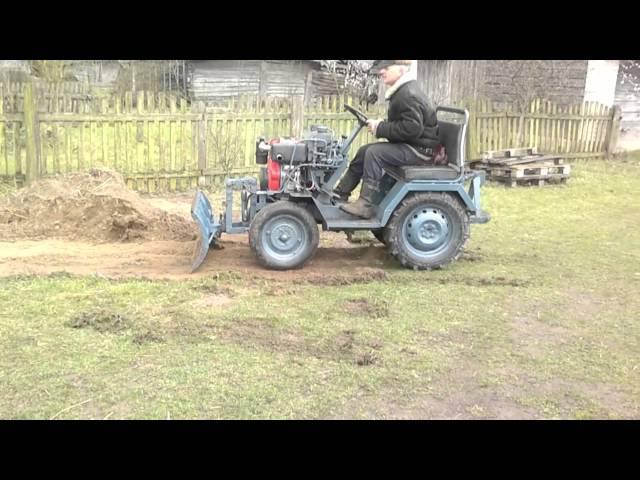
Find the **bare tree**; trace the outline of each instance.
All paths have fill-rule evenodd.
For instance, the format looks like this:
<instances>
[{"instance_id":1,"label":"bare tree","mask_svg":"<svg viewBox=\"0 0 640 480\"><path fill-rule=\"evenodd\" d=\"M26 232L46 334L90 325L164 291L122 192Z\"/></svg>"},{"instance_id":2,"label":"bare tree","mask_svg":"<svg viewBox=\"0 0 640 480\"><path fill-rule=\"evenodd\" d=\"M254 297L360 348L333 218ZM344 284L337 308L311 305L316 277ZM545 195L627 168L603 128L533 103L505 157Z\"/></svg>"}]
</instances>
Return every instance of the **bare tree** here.
<instances>
[{"instance_id":1,"label":"bare tree","mask_svg":"<svg viewBox=\"0 0 640 480\"><path fill-rule=\"evenodd\" d=\"M234 166L238 165L238 158L244 158L244 147L240 145L241 135L235 134L228 129L225 131L222 125L218 125L216 129L209 131L208 136L212 156L215 160L217 166L221 167L225 177L229 176ZM241 138L244 142L244 137Z\"/></svg>"},{"instance_id":2,"label":"bare tree","mask_svg":"<svg viewBox=\"0 0 640 480\"><path fill-rule=\"evenodd\" d=\"M512 104L516 113L520 114L518 129L518 141L521 145L524 140L524 115L529 109L532 102L537 99L550 100L553 96L553 92L558 90L565 91L571 86L571 70L569 65L566 61L548 60L506 60L500 62L502 74L507 78L508 87L514 98Z\"/></svg>"},{"instance_id":3,"label":"bare tree","mask_svg":"<svg viewBox=\"0 0 640 480\"><path fill-rule=\"evenodd\" d=\"M371 66L371 60L320 60L322 67L332 75L335 85L335 90L336 94L340 95L345 93L354 95L359 98L362 103L368 102L372 99L371 94L377 91L377 86L369 74L369 70Z\"/></svg>"},{"instance_id":4,"label":"bare tree","mask_svg":"<svg viewBox=\"0 0 640 480\"><path fill-rule=\"evenodd\" d=\"M502 62L506 75L509 79L514 97L516 110L525 113L534 99L549 99L553 90L569 88L571 79L569 66L566 61L546 60L510 60Z\"/></svg>"},{"instance_id":5,"label":"bare tree","mask_svg":"<svg viewBox=\"0 0 640 480\"><path fill-rule=\"evenodd\" d=\"M621 85L629 85L634 92L640 91L640 60L621 60L620 63L620 75L621 77L620 81Z\"/></svg>"}]
</instances>

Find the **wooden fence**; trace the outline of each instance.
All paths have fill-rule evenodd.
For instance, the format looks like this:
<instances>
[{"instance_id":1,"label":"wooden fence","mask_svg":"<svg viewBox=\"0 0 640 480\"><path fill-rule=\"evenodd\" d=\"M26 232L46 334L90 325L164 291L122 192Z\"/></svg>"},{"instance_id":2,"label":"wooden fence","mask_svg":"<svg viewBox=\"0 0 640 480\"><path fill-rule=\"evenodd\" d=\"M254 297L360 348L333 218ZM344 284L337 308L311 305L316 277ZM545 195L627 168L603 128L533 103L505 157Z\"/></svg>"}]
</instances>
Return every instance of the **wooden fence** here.
<instances>
[{"instance_id":1,"label":"wooden fence","mask_svg":"<svg viewBox=\"0 0 640 480\"><path fill-rule=\"evenodd\" d=\"M469 158L478 158L482 152L518 147L536 146L541 151L547 153L561 153L568 157L578 157L585 158L606 156L613 152L619 128L619 108L606 106L595 102L587 102L576 105L559 105L538 99L532 102L526 112L516 112L513 105L499 107L486 100L479 100L465 104L470 111Z\"/></svg>"},{"instance_id":2,"label":"wooden fence","mask_svg":"<svg viewBox=\"0 0 640 480\"><path fill-rule=\"evenodd\" d=\"M338 136L352 130L355 120L343 107L344 102L358 106L351 97L323 97L304 107L301 98L243 97L233 99L224 107L207 107L201 103L193 104L162 93L139 92L96 98L85 84L65 84L51 85L27 83L0 87L0 179L21 183L40 176L86 170L100 165L121 172L131 187L140 191L185 190L200 184L220 183L226 176L255 174L259 168L255 163L255 142L257 137L297 136L314 124L328 125ZM616 137L615 109L592 103L566 107L539 101L533 102L527 112L518 115L511 108L499 110L486 100L466 103L471 112L468 158L477 158L482 151L522 146L538 146L540 151L585 157L606 154ZM361 145L375 140L364 131L352 146L352 154ZM384 107L370 106L367 115L379 118L384 116Z\"/></svg>"}]
</instances>

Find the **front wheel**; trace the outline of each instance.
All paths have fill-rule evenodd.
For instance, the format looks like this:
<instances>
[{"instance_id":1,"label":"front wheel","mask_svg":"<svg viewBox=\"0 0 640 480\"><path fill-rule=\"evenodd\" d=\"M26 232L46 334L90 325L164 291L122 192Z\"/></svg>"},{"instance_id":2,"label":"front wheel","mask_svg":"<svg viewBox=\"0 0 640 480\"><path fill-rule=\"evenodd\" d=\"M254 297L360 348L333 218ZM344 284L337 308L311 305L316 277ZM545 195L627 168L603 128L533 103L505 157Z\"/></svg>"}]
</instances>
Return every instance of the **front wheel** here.
<instances>
[{"instance_id":1,"label":"front wheel","mask_svg":"<svg viewBox=\"0 0 640 480\"><path fill-rule=\"evenodd\" d=\"M312 257L316 250L319 242L319 233L316 221L308 209L289 201L279 201L262 208L255 216L249 230L249 244L259 263L264 267L277 270L284 270L300 268Z\"/></svg>"},{"instance_id":2,"label":"front wheel","mask_svg":"<svg viewBox=\"0 0 640 480\"><path fill-rule=\"evenodd\" d=\"M469 236L469 216L466 210L457 197L447 193L435 192L413 194L405 198L395 210L387 226L385 234L385 240L390 252L403 266L418 270L439 268L455 260L461 255L463 247Z\"/></svg>"}]
</instances>

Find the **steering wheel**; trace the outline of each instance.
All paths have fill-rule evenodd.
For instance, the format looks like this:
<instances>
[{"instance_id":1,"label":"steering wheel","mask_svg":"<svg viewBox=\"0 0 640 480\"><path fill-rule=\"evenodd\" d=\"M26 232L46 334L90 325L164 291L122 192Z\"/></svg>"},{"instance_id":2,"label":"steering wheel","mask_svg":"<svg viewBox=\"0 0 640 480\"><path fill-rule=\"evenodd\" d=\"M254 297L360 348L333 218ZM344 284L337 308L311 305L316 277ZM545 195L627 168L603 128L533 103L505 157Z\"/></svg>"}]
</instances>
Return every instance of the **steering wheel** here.
<instances>
[{"instance_id":1,"label":"steering wheel","mask_svg":"<svg viewBox=\"0 0 640 480\"><path fill-rule=\"evenodd\" d=\"M357 109L349 105L345 104L344 105L345 109L354 115L358 121L361 126L365 126L367 124L368 118L364 113Z\"/></svg>"}]
</instances>

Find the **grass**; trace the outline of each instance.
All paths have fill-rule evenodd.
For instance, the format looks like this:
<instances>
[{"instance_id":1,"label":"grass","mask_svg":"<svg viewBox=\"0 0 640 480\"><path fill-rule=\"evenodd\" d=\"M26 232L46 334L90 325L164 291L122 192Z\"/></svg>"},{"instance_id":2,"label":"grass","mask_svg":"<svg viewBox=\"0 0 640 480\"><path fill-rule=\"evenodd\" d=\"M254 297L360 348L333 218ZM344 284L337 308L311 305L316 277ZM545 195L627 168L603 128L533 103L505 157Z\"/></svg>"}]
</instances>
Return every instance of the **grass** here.
<instances>
[{"instance_id":1,"label":"grass","mask_svg":"<svg viewBox=\"0 0 640 480\"><path fill-rule=\"evenodd\" d=\"M640 208L635 193L640 190L640 156L617 162L574 162L571 181L565 186L511 189L491 184L484 189L483 203L493 217L491 223L474 227L463 259L439 272L412 272L386 262L387 280L362 281L347 285L291 284L248 278L232 273L186 282L121 280L63 275L0 278L0 418L148 418L152 419L179 418L640 418L640 298Z\"/></svg>"}]
</instances>

